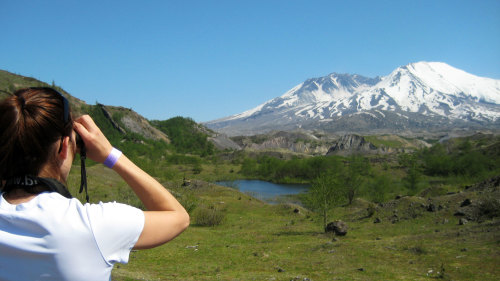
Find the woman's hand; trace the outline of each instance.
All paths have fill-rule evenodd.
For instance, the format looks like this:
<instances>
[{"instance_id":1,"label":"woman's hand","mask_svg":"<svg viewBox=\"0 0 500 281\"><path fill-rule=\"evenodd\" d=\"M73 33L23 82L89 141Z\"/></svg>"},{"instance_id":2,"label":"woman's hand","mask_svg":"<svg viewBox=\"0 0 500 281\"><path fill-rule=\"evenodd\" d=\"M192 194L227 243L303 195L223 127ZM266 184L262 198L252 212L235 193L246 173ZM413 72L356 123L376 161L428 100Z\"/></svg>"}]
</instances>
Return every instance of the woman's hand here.
<instances>
[{"instance_id":1,"label":"woman's hand","mask_svg":"<svg viewBox=\"0 0 500 281\"><path fill-rule=\"evenodd\" d=\"M112 150L112 146L108 140L97 126L93 120L89 115L83 115L76 120L73 124L75 130L81 137L85 145L87 157L99 163L103 163L111 151Z\"/></svg>"},{"instance_id":2,"label":"woman's hand","mask_svg":"<svg viewBox=\"0 0 500 281\"><path fill-rule=\"evenodd\" d=\"M183 207L168 190L155 179L138 167L124 155L122 154L112 169L120 175L136 194L141 201L148 210L144 212L145 218L145 222L143 230L134 248L141 249L156 247L169 241L181 233L188 227L190 222L189 215ZM98 162L103 163L108 156L112 149L112 145L93 121L90 116L85 115L74 121L74 129L79 133L85 144L87 152L87 156L91 159Z\"/></svg>"}]
</instances>

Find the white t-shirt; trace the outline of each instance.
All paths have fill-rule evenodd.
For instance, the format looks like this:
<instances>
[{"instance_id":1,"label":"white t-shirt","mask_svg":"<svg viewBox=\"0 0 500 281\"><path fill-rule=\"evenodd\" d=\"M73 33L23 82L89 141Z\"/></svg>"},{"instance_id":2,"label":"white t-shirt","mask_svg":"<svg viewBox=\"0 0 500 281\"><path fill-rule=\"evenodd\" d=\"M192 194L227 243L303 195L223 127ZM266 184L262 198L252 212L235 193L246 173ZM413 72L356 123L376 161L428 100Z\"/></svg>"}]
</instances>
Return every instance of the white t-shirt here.
<instances>
[{"instance_id":1,"label":"white t-shirt","mask_svg":"<svg viewBox=\"0 0 500 281\"><path fill-rule=\"evenodd\" d=\"M130 251L137 241L144 227L144 215L142 211L134 207L118 203L81 204L77 199L68 199L55 192L43 192L28 202L16 205L9 204L0 193L0 280L110 280L112 270L114 263L127 263Z\"/></svg>"}]
</instances>

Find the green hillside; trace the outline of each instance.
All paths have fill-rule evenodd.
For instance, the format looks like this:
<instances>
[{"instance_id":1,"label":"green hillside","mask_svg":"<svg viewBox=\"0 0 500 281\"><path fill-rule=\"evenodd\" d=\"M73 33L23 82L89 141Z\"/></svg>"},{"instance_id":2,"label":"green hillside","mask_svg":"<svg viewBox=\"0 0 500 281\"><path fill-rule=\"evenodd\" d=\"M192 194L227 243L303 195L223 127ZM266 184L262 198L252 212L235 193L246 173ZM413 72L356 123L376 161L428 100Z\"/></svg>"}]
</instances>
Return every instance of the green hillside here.
<instances>
[{"instance_id":1,"label":"green hillside","mask_svg":"<svg viewBox=\"0 0 500 281\"><path fill-rule=\"evenodd\" d=\"M177 152L182 153L196 154L202 156L213 155L215 151L215 148L213 144L207 140L208 135L206 130L191 119L182 117L175 117L164 121L152 120L152 125L156 127L169 136L173 146L176 148Z\"/></svg>"},{"instance_id":2,"label":"green hillside","mask_svg":"<svg viewBox=\"0 0 500 281\"><path fill-rule=\"evenodd\" d=\"M114 106L107 106L99 104L90 105L70 95L59 86L46 83L33 78L19 75L0 70L0 99L7 97L8 93L12 93L21 88L38 86L53 87L65 95L69 99L74 117L89 113L113 145L121 149L134 159L139 157L143 160L148 159L150 163L160 161L161 157L166 157L173 154L192 154L204 156L213 155L215 150L214 145L207 140L207 133L203 132L204 128L197 124L190 118L177 117L162 121L149 121L130 109ZM178 161L198 162L198 160L182 160Z\"/></svg>"}]
</instances>

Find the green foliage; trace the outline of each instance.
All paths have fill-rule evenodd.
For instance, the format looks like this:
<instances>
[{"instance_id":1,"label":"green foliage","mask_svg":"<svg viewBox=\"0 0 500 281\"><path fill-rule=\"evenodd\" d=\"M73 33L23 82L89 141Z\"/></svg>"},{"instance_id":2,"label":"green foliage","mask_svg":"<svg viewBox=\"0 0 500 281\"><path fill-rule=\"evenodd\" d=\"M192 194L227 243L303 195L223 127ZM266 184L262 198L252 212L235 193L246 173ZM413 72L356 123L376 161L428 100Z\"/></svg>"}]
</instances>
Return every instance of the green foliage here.
<instances>
[{"instance_id":1,"label":"green foliage","mask_svg":"<svg viewBox=\"0 0 500 281\"><path fill-rule=\"evenodd\" d=\"M342 189L341 191L342 181L338 174L324 174L316 179L312 184L305 198L305 202L306 206L319 213L323 220L323 227L325 230L328 220L328 216L331 210L339 204L342 200Z\"/></svg>"},{"instance_id":2,"label":"green foliage","mask_svg":"<svg viewBox=\"0 0 500 281\"><path fill-rule=\"evenodd\" d=\"M349 158L347 167L342 174L342 185L349 204L351 204L354 199L359 193L362 187L365 182L365 178L370 174L371 167L367 159L359 155L354 155Z\"/></svg>"},{"instance_id":3,"label":"green foliage","mask_svg":"<svg viewBox=\"0 0 500 281\"><path fill-rule=\"evenodd\" d=\"M199 201L198 197L197 197L193 191L185 189L180 196L176 196L178 200L185 209L190 215L192 215L194 210L198 207Z\"/></svg>"},{"instance_id":4,"label":"green foliage","mask_svg":"<svg viewBox=\"0 0 500 281\"><path fill-rule=\"evenodd\" d=\"M421 157L425 174L432 176L462 176L474 178L479 178L490 171L500 168L500 164L492 157L488 157L486 154L487 151L482 151L474 147L472 143L467 139L463 140L464 141L457 140L458 144L450 144L448 148L442 144L438 143L427 149L421 150Z\"/></svg>"},{"instance_id":5,"label":"green foliage","mask_svg":"<svg viewBox=\"0 0 500 281\"><path fill-rule=\"evenodd\" d=\"M135 163L150 174L163 180L170 180L176 177L178 173L166 164L190 164L199 163L200 160L196 157L176 154L171 154L172 146L163 141L160 141L148 139L139 134L128 131L124 134L115 128L111 122L104 114L102 110L99 106L94 106L86 105L81 107L83 112L90 115L114 147L116 147L122 151ZM115 113L113 118L121 118L121 113ZM89 161L90 165L94 164Z\"/></svg>"},{"instance_id":6,"label":"green foliage","mask_svg":"<svg viewBox=\"0 0 500 281\"><path fill-rule=\"evenodd\" d=\"M370 197L373 202L380 203L384 202L387 198L387 196L391 189L393 185L392 181L390 176L384 173L385 174L376 175L371 183L368 185L369 187L368 193Z\"/></svg>"},{"instance_id":7,"label":"green foliage","mask_svg":"<svg viewBox=\"0 0 500 281\"><path fill-rule=\"evenodd\" d=\"M168 163L173 164L186 164L195 165L200 164L200 158L198 157L188 155L180 154L174 153L176 154L172 154L165 157L165 161Z\"/></svg>"},{"instance_id":8,"label":"green foliage","mask_svg":"<svg viewBox=\"0 0 500 281\"><path fill-rule=\"evenodd\" d=\"M258 165L256 160L251 158L245 158L242 163L240 172L244 175L251 176L256 176L257 174L257 165Z\"/></svg>"},{"instance_id":9,"label":"green foliage","mask_svg":"<svg viewBox=\"0 0 500 281\"><path fill-rule=\"evenodd\" d=\"M453 163L445 148L442 144L438 143L430 148L422 150L422 159L424 162L424 170L426 174L431 175L437 175L446 176L450 175L453 171Z\"/></svg>"},{"instance_id":10,"label":"green foliage","mask_svg":"<svg viewBox=\"0 0 500 281\"><path fill-rule=\"evenodd\" d=\"M201 173L203 169L201 163L197 162L199 163L195 163L192 170L194 174L199 174Z\"/></svg>"},{"instance_id":11,"label":"green foliage","mask_svg":"<svg viewBox=\"0 0 500 281\"><path fill-rule=\"evenodd\" d=\"M365 140L371 143L377 147L383 147L398 148L403 147L403 143L400 140L396 139L384 139L379 136L364 136Z\"/></svg>"},{"instance_id":12,"label":"green foliage","mask_svg":"<svg viewBox=\"0 0 500 281\"><path fill-rule=\"evenodd\" d=\"M257 177L264 180L268 180L278 182L287 182L291 181L298 182L311 181L323 174L335 172L342 169L340 158L336 156L320 156L308 158L295 158L288 160L276 159L278 158L267 156L263 156L256 159L249 158L245 158L242 164L241 173L246 176L253 177Z\"/></svg>"},{"instance_id":13,"label":"green foliage","mask_svg":"<svg viewBox=\"0 0 500 281\"><path fill-rule=\"evenodd\" d=\"M104 114L102 110L99 106L93 106L87 105L82 107L82 111L91 116L94 121L108 139L114 146L118 146L122 140L125 136L113 127L112 123L109 120Z\"/></svg>"},{"instance_id":14,"label":"green foliage","mask_svg":"<svg viewBox=\"0 0 500 281\"><path fill-rule=\"evenodd\" d=\"M496 217L500 217L500 200L496 198L488 197L485 196L479 203L478 206L478 215L483 218L490 219Z\"/></svg>"},{"instance_id":15,"label":"green foliage","mask_svg":"<svg viewBox=\"0 0 500 281\"><path fill-rule=\"evenodd\" d=\"M208 135L202 132L198 124L189 118L179 117L175 117L168 120L162 121L155 120L151 121L151 124L156 127L167 135L178 153L188 153L203 156L213 155L215 151L214 145L207 139Z\"/></svg>"},{"instance_id":16,"label":"green foliage","mask_svg":"<svg viewBox=\"0 0 500 281\"><path fill-rule=\"evenodd\" d=\"M414 195L418 192L419 186L421 179L421 168L418 160L418 156L415 154L401 154L399 158L400 163L406 170L406 175L403 179L405 186L408 190L409 195Z\"/></svg>"},{"instance_id":17,"label":"green foliage","mask_svg":"<svg viewBox=\"0 0 500 281\"><path fill-rule=\"evenodd\" d=\"M196 225L203 226L216 226L222 224L225 218L225 210L221 208L214 205L207 206L203 205L195 209L194 214L194 220Z\"/></svg>"}]
</instances>

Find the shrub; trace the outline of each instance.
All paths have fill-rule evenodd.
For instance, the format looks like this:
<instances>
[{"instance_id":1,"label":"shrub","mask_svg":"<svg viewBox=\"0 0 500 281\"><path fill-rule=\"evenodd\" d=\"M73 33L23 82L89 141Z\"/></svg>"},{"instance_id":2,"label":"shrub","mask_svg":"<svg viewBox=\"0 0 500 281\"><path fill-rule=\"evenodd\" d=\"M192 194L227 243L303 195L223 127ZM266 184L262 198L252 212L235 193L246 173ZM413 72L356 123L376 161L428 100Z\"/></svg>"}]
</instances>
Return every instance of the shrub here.
<instances>
[{"instance_id":1,"label":"shrub","mask_svg":"<svg viewBox=\"0 0 500 281\"><path fill-rule=\"evenodd\" d=\"M199 163L195 163L192 169L193 173L195 174L199 174L201 173L203 169L201 164Z\"/></svg>"},{"instance_id":2,"label":"shrub","mask_svg":"<svg viewBox=\"0 0 500 281\"><path fill-rule=\"evenodd\" d=\"M488 197L479 202L478 207L479 214L480 218L485 218L489 219L497 217L500 217L500 200L499 200L495 198Z\"/></svg>"},{"instance_id":3,"label":"shrub","mask_svg":"<svg viewBox=\"0 0 500 281\"><path fill-rule=\"evenodd\" d=\"M223 222L225 217L225 213L224 210L218 207L212 205L210 206L200 206L195 210L194 214L195 224L199 225L200 226L214 226L219 225Z\"/></svg>"},{"instance_id":4,"label":"shrub","mask_svg":"<svg viewBox=\"0 0 500 281\"><path fill-rule=\"evenodd\" d=\"M199 200L192 191L184 191L180 197L178 199L181 204L190 215L192 215L193 211L197 208Z\"/></svg>"},{"instance_id":5,"label":"shrub","mask_svg":"<svg viewBox=\"0 0 500 281\"><path fill-rule=\"evenodd\" d=\"M380 203L384 202L387 198L387 196L392 187L393 184L391 179L389 175L385 174L381 174L376 176L369 186L370 187L368 196L369 195L370 196L373 202Z\"/></svg>"}]
</instances>

